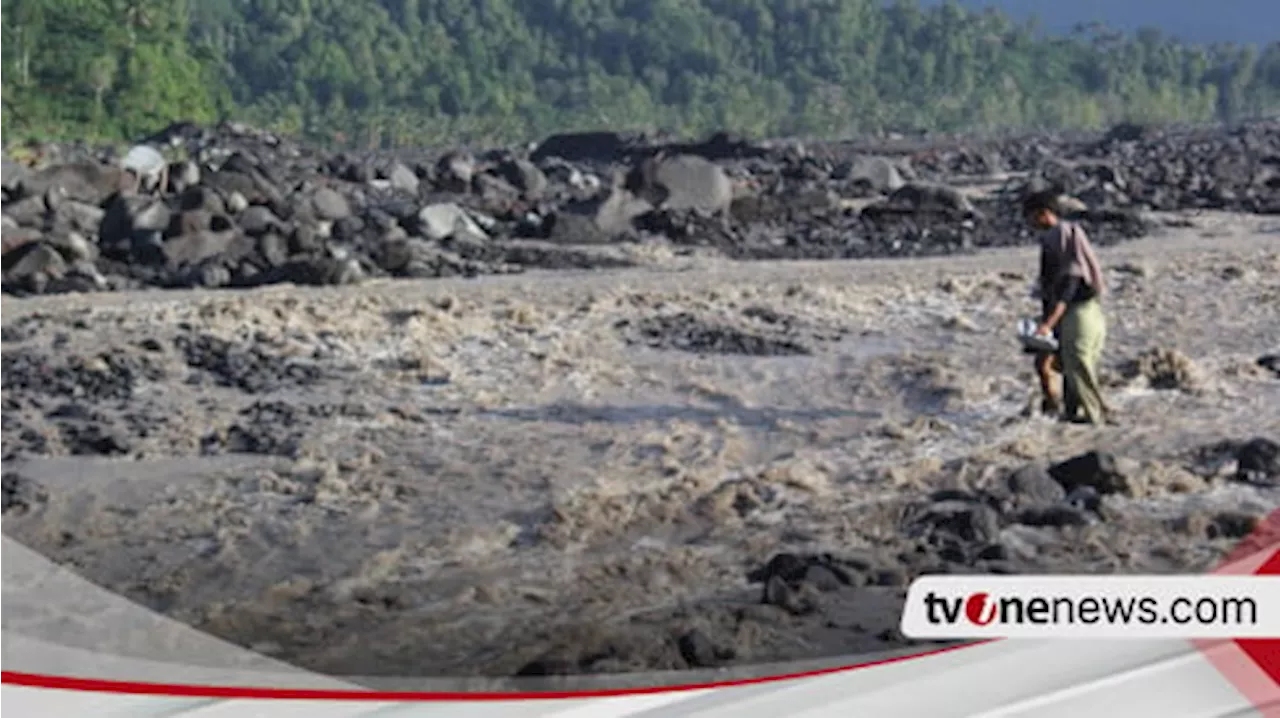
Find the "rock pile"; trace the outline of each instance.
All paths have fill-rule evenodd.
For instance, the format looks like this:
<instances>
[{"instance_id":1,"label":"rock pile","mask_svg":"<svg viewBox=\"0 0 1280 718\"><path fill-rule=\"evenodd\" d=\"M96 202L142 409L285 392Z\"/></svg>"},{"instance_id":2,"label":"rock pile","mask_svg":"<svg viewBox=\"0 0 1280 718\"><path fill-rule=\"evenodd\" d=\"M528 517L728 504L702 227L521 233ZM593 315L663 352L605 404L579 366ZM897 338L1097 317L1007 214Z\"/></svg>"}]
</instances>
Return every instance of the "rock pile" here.
<instances>
[{"instance_id":1,"label":"rock pile","mask_svg":"<svg viewBox=\"0 0 1280 718\"><path fill-rule=\"evenodd\" d=\"M1029 237L1017 213L1016 196L1030 185L1054 186L1084 203L1080 218L1102 245L1148 232L1147 210L1209 209L1280 213L1280 125L1258 124L1231 131L1137 131L1120 127L1100 139L1032 138L874 154L853 146L754 145L721 132L702 143L673 143L606 132L555 135L527 153L505 148L481 153L455 149L434 158L423 153L330 155L235 123L207 129L180 122L149 138L122 158L76 146L51 149L42 167L4 161L3 291L18 294L156 287L242 287L273 283L346 284L368 277L431 277L516 272L529 268L580 268L626 265L626 257L586 251L640 241L709 248L736 259L839 258L934 255L1024 243Z\"/></svg>"}]
</instances>

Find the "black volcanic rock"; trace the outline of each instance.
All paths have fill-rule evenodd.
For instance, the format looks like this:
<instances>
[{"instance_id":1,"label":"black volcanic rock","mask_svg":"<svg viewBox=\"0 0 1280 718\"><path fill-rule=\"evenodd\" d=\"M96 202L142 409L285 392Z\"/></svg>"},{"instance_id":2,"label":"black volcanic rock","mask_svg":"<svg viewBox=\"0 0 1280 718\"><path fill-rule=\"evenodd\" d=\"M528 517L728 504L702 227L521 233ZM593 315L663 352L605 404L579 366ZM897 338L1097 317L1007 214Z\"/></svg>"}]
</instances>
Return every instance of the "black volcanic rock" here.
<instances>
[{"instance_id":1,"label":"black volcanic rock","mask_svg":"<svg viewBox=\"0 0 1280 718\"><path fill-rule=\"evenodd\" d=\"M4 292L14 294L104 290L115 287L238 287L277 282L328 284L356 282L367 276L418 277L469 276L535 269L627 266L626 258L597 250L638 239L709 251L740 260L925 257L1024 244L1032 239L1018 211L1018 197L1029 188L1054 187L1083 203L1074 214L1099 246L1144 236L1154 228L1149 212L1210 209L1267 214L1280 213L1280 122L1257 122L1234 129L1172 129L1123 124L1097 136L1038 135L978 141L915 138L806 145L758 145L722 131L695 143L612 132L565 133L546 138L527 158L514 150L331 154L231 122L208 128L178 122L147 140L187 152L160 196L140 196L121 186L115 165L68 151L66 164L18 172L5 190ZM684 175L662 178L650 171L678 161L708 165L715 186L691 185ZM422 220L423 212L448 205L468 221L465 233ZM1000 191L970 192L964 186L1000 172L1017 173Z\"/></svg>"}]
</instances>

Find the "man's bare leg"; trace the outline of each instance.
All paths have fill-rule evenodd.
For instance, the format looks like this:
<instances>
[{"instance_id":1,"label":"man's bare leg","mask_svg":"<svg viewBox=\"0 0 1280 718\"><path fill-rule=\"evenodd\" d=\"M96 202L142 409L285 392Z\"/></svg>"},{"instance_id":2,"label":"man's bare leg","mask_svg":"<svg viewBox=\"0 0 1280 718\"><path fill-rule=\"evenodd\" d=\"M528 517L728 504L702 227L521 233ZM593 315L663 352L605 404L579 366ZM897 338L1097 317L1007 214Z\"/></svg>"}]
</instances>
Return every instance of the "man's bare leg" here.
<instances>
[{"instance_id":1,"label":"man's bare leg","mask_svg":"<svg viewBox=\"0 0 1280 718\"><path fill-rule=\"evenodd\" d=\"M1049 414L1059 414L1062 409L1061 399L1054 387L1054 354L1038 354L1035 359L1035 368L1040 384L1042 397L1041 408L1042 413Z\"/></svg>"}]
</instances>

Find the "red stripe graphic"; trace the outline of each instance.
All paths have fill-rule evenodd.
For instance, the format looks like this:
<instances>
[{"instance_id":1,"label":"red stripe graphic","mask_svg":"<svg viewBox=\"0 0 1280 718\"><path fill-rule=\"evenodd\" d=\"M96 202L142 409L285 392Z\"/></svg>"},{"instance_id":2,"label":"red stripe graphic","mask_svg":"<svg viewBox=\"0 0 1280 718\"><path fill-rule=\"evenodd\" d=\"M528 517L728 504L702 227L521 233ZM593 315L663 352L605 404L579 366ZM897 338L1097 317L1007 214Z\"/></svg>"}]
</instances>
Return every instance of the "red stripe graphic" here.
<instances>
[{"instance_id":1,"label":"red stripe graphic","mask_svg":"<svg viewBox=\"0 0 1280 718\"><path fill-rule=\"evenodd\" d=\"M0 682L29 687L121 694L237 699L384 701L482 701L584 699L677 692L762 684L826 675L919 659L991 642L981 641L861 664L751 679L685 685L555 692L393 692L353 689L303 689L173 684L78 678L7 671L0 672ZM1280 718L1280 639L1227 641L1195 641L1215 666L1268 718ZM1231 554L1219 571L1280 576L1280 510L1272 514ZM1252 564L1256 560L1255 567L1242 571L1238 569L1241 564Z\"/></svg>"},{"instance_id":2,"label":"red stripe graphic","mask_svg":"<svg viewBox=\"0 0 1280 718\"><path fill-rule=\"evenodd\" d=\"M1280 718L1280 639L1247 639L1231 641L1193 641L1214 666L1251 702L1264 718ZM1242 573L1280 577L1280 509L1272 513L1230 554L1216 572L1236 574Z\"/></svg>"}]
</instances>

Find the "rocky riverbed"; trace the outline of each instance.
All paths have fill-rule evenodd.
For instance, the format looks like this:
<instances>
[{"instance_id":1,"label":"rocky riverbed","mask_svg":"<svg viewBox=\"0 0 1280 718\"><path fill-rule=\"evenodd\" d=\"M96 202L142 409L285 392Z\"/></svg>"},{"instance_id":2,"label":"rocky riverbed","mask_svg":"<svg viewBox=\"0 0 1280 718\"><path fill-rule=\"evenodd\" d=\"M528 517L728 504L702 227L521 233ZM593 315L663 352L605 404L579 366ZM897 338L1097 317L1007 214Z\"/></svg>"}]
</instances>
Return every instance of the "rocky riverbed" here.
<instances>
[{"instance_id":1,"label":"rocky riverbed","mask_svg":"<svg viewBox=\"0 0 1280 718\"><path fill-rule=\"evenodd\" d=\"M702 142L681 144L603 133L561 135L521 150L330 154L243 126L196 127L179 123L147 140L149 193L134 193L116 155L79 146L50 146L27 150L24 163L4 161L4 291L12 295L155 287L245 287L269 284L334 285L381 277L420 278L648 265L675 256L706 255L745 259L825 259L946 255L1025 243L1029 236L1017 213L1017 198L1029 185L1057 187L1077 201L1078 215L1100 245L1146 235L1162 225L1151 213L1196 210L1280 213L1280 124L1257 123L1232 130L1157 130L1125 126L1098 137L1019 137L1000 141L841 143L808 146L795 142L749 143L721 133Z\"/></svg>"},{"instance_id":2,"label":"rocky riverbed","mask_svg":"<svg viewBox=\"0 0 1280 718\"><path fill-rule=\"evenodd\" d=\"M611 136L553 138L530 154L327 158L246 128L175 128L190 159L174 162L161 198L112 194L82 163L66 182L39 168L5 186L5 292L3 324L4 532L102 585L213 634L308 668L351 675L496 676L683 670L877 652L909 645L896 631L902 593L913 576L935 572L1206 571L1280 502L1280 243L1271 217L1274 130L1259 126L1203 139L1166 133L923 150L747 145L723 138L658 154ZM1035 392L1029 364L1011 337L1015 320L1036 309L1026 294L1036 264L1008 193L1050 175L1047 155L1073 168L1054 182L1080 201L1109 273L1111 326L1104 378L1121 412L1122 427L1063 426L1027 414ZM1196 141L1240 150L1250 176L1197 160ZM1085 169L1089 157L1109 157L1111 175Z\"/></svg>"}]
</instances>

